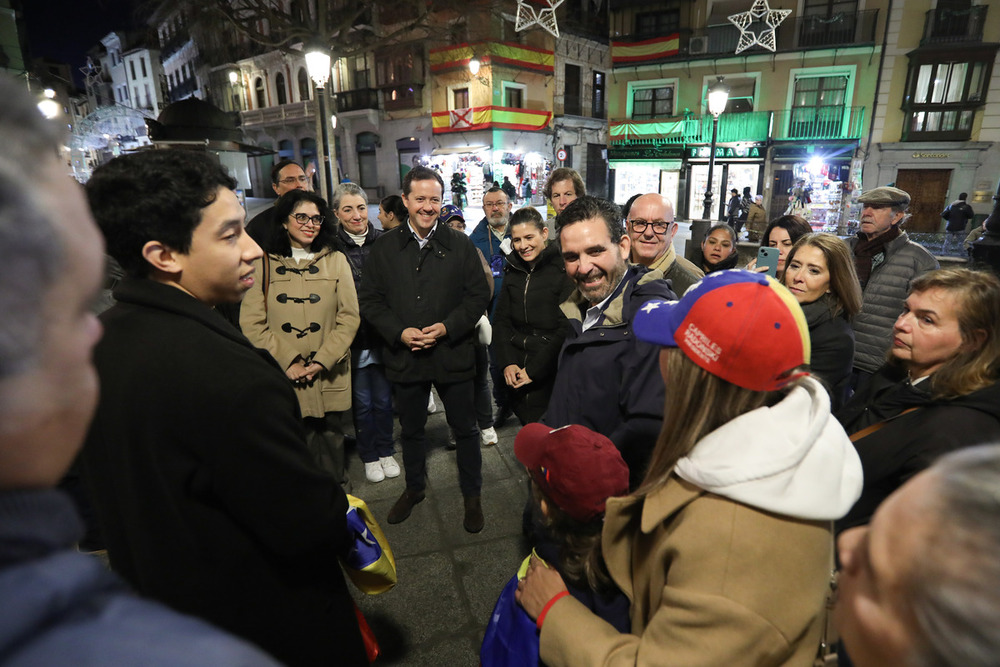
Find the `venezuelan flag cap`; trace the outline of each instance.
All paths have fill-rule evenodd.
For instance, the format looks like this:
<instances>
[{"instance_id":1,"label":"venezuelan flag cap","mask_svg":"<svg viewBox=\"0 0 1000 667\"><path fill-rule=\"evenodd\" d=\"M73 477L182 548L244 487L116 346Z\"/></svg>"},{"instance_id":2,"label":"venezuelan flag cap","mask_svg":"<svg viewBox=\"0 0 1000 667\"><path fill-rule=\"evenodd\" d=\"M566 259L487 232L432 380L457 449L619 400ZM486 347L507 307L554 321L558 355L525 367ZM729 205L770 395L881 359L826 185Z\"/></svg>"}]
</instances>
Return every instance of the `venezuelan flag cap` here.
<instances>
[{"instance_id":1,"label":"venezuelan flag cap","mask_svg":"<svg viewBox=\"0 0 1000 667\"><path fill-rule=\"evenodd\" d=\"M778 389L805 373L793 371L810 362L810 339L805 317L798 303L787 289L766 275L742 270L712 272L690 288L679 301L652 300L644 304L635 317L633 328L638 339L667 347L678 347L696 364L712 374L738 386L757 391L770 391Z\"/></svg>"}]
</instances>

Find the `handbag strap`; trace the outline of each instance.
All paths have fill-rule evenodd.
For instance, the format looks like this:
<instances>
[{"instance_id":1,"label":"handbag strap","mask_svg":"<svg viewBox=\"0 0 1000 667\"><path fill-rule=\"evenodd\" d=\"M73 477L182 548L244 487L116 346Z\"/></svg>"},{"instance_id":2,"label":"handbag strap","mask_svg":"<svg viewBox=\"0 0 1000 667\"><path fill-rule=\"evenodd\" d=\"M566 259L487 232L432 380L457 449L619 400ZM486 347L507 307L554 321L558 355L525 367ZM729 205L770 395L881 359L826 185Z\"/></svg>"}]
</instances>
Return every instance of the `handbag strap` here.
<instances>
[{"instance_id":1,"label":"handbag strap","mask_svg":"<svg viewBox=\"0 0 1000 667\"><path fill-rule=\"evenodd\" d=\"M851 435L850 437L851 443L856 442L879 430L885 426L890 422L904 415L912 412L918 410L920 406L916 406L905 410L893 417L871 425Z\"/></svg>"}]
</instances>

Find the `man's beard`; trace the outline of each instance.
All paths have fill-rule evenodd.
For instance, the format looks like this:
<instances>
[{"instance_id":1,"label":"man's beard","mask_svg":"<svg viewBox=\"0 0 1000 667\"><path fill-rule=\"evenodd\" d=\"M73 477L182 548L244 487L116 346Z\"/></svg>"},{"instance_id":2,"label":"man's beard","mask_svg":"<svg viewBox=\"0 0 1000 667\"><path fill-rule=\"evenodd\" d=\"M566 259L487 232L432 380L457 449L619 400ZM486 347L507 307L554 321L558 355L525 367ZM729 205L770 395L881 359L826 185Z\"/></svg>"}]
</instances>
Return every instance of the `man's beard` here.
<instances>
[{"instance_id":1,"label":"man's beard","mask_svg":"<svg viewBox=\"0 0 1000 667\"><path fill-rule=\"evenodd\" d=\"M492 218L488 218L488 222L492 227L497 228L501 228L506 226L508 222L508 218L506 215L498 219Z\"/></svg>"},{"instance_id":2,"label":"man's beard","mask_svg":"<svg viewBox=\"0 0 1000 667\"><path fill-rule=\"evenodd\" d=\"M610 275L602 269L595 267L585 276L575 276L574 281L582 296L591 304L599 303L608 297L618 285L627 269L627 265L623 260L615 265ZM590 288L583 287L583 283L602 276L606 278L606 282Z\"/></svg>"}]
</instances>

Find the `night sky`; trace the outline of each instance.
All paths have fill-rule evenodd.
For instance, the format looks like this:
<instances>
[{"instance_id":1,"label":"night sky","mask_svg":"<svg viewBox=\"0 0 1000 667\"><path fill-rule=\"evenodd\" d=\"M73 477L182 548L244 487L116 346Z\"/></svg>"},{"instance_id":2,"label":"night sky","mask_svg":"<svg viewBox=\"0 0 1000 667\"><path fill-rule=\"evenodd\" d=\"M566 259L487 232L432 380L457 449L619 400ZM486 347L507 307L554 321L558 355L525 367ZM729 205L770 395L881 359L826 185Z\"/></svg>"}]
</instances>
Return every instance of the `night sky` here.
<instances>
[{"instance_id":1,"label":"night sky","mask_svg":"<svg viewBox=\"0 0 1000 667\"><path fill-rule=\"evenodd\" d=\"M85 64L87 51L99 43L100 39L113 30L133 28L142 23L137 20L135 7L139 4L139 0L24 0L23 13L27 27L29 48L31 57L45 57L70 64L78 86L83 82L78 70Z\"/></svg>"}]
</instances>

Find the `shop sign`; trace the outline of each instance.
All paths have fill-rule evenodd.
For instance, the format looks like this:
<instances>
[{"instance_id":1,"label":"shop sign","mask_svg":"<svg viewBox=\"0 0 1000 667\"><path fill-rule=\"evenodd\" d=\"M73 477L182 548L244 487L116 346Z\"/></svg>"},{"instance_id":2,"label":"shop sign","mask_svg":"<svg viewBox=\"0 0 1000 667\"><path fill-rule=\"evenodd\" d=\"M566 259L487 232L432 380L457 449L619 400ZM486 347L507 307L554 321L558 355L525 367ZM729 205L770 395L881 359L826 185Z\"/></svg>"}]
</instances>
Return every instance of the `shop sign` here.
<instances>
[{"instance_id":1,"label":"shop sign","mask_svg":"<svg viewBox=\"0 0 1000 667\"><path fill-rule=\"evenodd\" d=\"M739 147L726 147L716 146L715 158L761 158L761 149L759 146ZM688 147L688 158L701 158L708 159L711 151L710 147L704 146Z\"/></svg>"},{"instance_id":2,"label":"shop sign","mask_svg":"<svg viewBox=\"0 0 1000 667\"><path fill-rule=\"evenodd\" d=\"M619 147L613 146L608 149L608 160L627 160L646 159L650 160L671 159L680 159L683 155L683 148L680 146L641 146Z\"/></svg>"},{"instance_id":3,"label":"shop sign","mask_svg":"<svg viewBox=\"0 0 1000 667\"><path fill-rule=\"evenodd\" d=\"M816 157L825 160L850 160L858 143L849 144L795 145L776 145L773 149L772 156L776 159L802 159L807 160Z\"/></svg>"},{"instance_id":4,"label":"shop sign","mask_svg":"<svg viewBox=\"0 0 1000 667\"><path fill-rule=\"evenodd\" d=\"M917 152L912 154L912 158L917 159L946 159L951 156L947 153L929 153Z\"/></svg>"}]
</instances>

